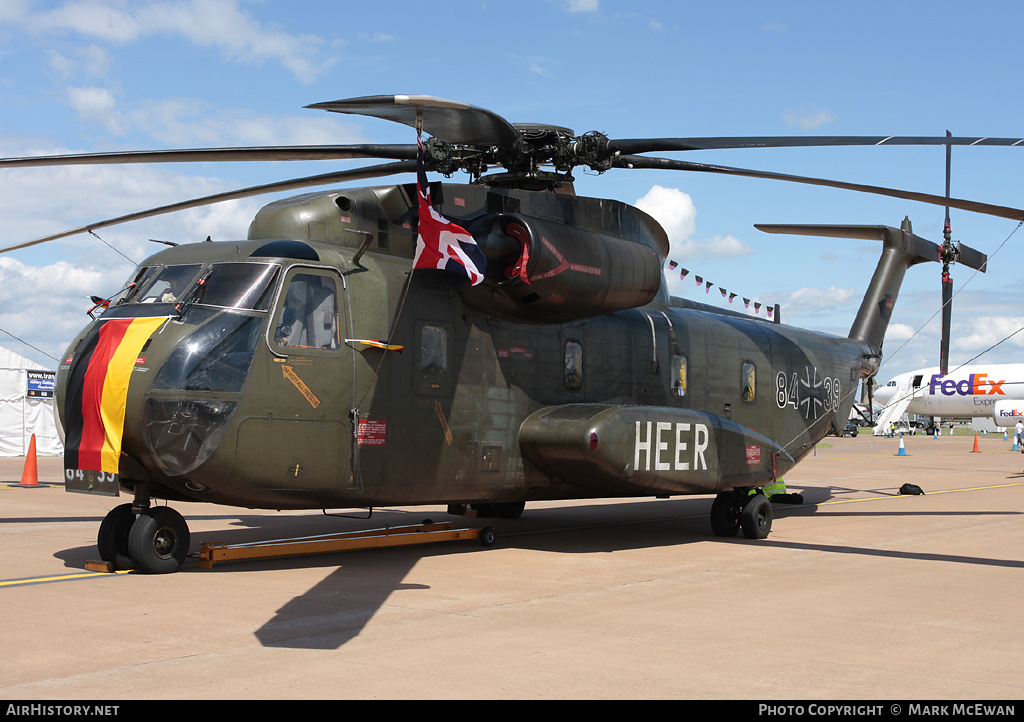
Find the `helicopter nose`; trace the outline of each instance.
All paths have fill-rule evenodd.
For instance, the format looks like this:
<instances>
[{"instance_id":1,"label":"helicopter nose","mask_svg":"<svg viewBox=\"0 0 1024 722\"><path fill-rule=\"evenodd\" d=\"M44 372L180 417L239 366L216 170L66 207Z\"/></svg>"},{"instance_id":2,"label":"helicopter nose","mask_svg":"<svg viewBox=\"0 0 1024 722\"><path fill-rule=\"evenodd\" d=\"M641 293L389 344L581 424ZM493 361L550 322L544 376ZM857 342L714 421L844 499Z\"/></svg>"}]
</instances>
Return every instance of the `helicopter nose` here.
<instances>
[{"instance_id":1,"label":"helicopter nose","mask_svg":"<svg viewBox=\"0 0 1024 722\"><path fill-rule=\"evenodd\" d=\"M196 319L194 323L173 323L165 316L103 319L87 332L74 356L67 380L63 415L66 435L65 468L118 474L127 458L134 460L132 479L155 467L168 476L184 476L205 462L219 445L246 378L263 321L261 317L216 312Z\"/></svg>"}]
</instances>

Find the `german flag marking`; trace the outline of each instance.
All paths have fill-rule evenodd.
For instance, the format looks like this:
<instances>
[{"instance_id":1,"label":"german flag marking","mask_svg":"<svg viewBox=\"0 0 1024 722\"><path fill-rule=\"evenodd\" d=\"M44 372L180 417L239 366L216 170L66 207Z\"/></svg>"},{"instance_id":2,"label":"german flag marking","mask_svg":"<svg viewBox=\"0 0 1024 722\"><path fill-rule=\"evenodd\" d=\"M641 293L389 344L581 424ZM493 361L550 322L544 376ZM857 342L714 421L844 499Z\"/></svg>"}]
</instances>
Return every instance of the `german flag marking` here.
<instances>
[{"instance_id":1,"label":"german flag marking","mask_svg":"<svg viewBox=\"0 0 1024 722\"><path fill-rule=\"evenodd\" d=\"M68 429L64 467L118 473L129 381L137 358L145 342L166 319L158 318L112 319L103 323L92 337L83 342L83 350L70 373L68 399L65 413Z\"/></svg>"}]
</instances>

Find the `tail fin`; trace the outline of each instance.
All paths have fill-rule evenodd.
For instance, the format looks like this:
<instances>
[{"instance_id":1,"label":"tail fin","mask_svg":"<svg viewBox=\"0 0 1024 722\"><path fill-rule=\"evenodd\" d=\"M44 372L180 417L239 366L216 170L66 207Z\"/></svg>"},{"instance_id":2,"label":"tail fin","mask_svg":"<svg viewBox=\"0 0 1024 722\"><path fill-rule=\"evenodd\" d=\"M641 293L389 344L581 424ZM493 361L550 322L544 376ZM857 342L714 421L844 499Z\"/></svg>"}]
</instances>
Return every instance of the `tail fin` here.
<instances>
[{"instance_id":1,"label":"tail fin","mask_svg":"<svg viewBox=\"0 0 1024 722\"><path fill-rule=\"evenodd\" d=\"M876 350L880 350L904 275L908 268L919 263L930 261L941 262L942 249L939 245L913 234L909 218L905 218L899 230L888 226L848 225L754 225L760 230L771 233L880 240L884 243L882 253L849 335L851 339L863 341ZM984 269L987 259L984 254L965 246L959 246L960 262L977 269Z\"/></svg>"}]
</instances>

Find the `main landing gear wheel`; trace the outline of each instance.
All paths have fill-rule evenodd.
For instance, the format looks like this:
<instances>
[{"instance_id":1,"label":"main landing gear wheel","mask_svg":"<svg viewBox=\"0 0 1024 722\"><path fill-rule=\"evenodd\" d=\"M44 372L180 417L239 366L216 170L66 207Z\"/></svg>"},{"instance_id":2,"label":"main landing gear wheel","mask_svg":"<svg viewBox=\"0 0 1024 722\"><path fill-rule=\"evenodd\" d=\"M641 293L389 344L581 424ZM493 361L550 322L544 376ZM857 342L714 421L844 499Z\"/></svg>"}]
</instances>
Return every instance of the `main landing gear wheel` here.
<instances>
[{"instance_id":1,"label":"main landing gear wheel","mask_svg":"<svg viewBox=\"0 0 1024 722\"><path fill-rule=\"evenodd\" d=\"M740 523L744 536L749 539L764 539L769 535L772 524L772 510L769 498L763 494L759 493L749 498L740 515Z\"/></svg>"},{"instance_id":2,"label":"main landing gear wheel","mask_svg":"<svg viewBox=\"0 0 1024 722\"><path fill-rule=\"evenodd\" d=\"M731 537L736 535L740 528L740 516L743 509L743 497L736 492L722 492L716 496L712 506L710 517L712 529L715 535L723 537Z\"/></svg>"},{"instance_id":3,"label":"main landing gear wheel","mask_svg":"<svg viewBox=\"0 0 1024 722\"><path fill-rule=\"evenodd\" d=\"M129 570L134 567L129 550L129 535L135 519L131 503L126 503L113 508L104 518L99 528L97 542L100 558L104 561L113 563L115 569Z\"/></svg>"},{"instance_id":4,"label":"main landing gear wheel","mask_svg":"<svg viewBox=\"0 0 1024 722\"><path fill-rule=\"evenodd\" d=\"M181 515L169 507L155 507L146 510L139 514L131 528L128 540L129 552L136 570L148 573L169 573L177 571L186 558L189 549L190 535L187 524Z\"/></svg>"}]
</instances>

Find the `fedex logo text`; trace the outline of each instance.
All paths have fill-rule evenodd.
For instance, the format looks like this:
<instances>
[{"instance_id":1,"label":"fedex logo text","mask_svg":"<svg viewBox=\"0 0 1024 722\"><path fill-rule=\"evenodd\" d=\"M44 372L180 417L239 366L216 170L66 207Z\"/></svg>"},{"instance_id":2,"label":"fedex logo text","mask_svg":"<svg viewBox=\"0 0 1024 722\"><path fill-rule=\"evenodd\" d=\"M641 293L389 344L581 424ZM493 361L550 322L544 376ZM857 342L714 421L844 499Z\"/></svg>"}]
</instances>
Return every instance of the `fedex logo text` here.
<instances>
[{"instance_id":1,"label":"fedex logo text","mask_svg":"<svg viewBox=\"0 0 1024 722\"><path fill-rule=\"evenodd\" d=\"M1016 417L1024 417L1024 411L1017 409L999 409L998 412L1001 417L1005 417L1009 418Z\"/></svg>"},{"instance_id":2,"label":"fedex logo text","mask_svg":"<svg viewBox=\"0 0 1024 722\"><path fill-rule=\"evenodd\" d=\"M972 374L966 379L959 381L951 379L943 379L941 374L936 374L931 377L929 384L929 395L935 395L938 388L944 396L999 395L1006 395L1002 389L1005 379L997 381L987 379L987 374Z\"/></svg>"}]
</instances>

